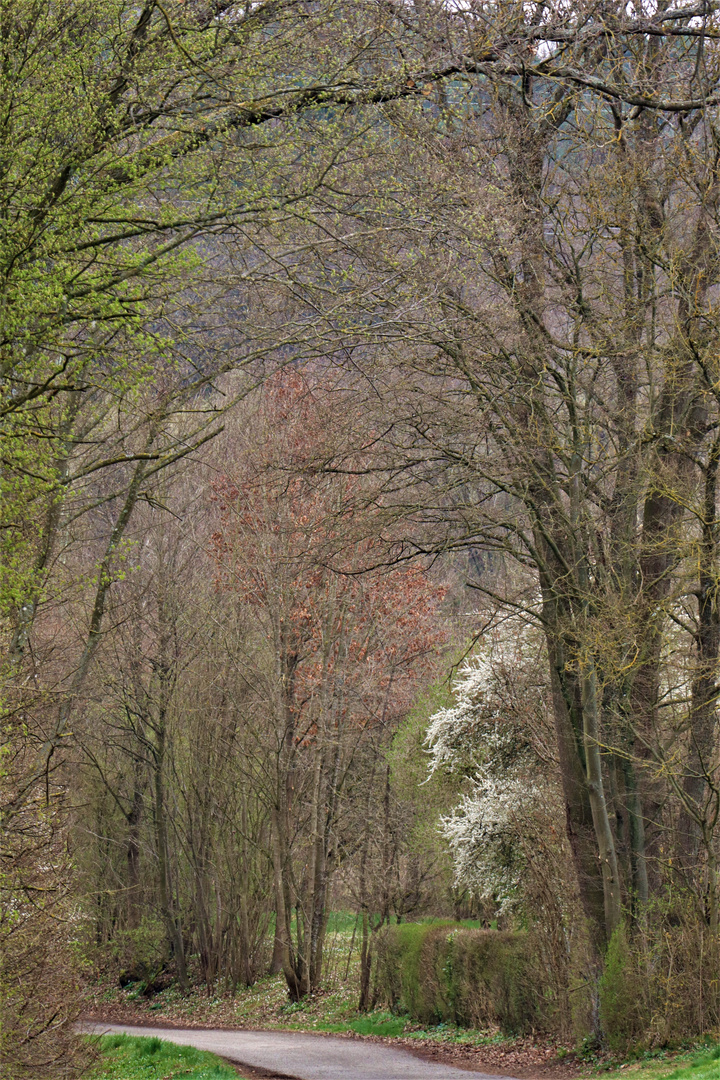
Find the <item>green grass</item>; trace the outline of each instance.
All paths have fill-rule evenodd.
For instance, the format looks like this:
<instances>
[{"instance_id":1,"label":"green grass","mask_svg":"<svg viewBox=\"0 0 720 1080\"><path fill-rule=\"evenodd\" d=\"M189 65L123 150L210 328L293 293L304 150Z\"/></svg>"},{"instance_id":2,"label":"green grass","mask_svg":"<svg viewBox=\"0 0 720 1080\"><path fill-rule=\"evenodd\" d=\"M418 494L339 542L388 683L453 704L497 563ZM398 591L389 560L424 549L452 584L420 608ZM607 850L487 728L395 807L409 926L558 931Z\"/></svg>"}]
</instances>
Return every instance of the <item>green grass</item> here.
<instances>
[{"instance_id":1,"label":"green grass","mask_svg":"<svg viewBox=\"0 0 720 1080\"><path fill-rule=\"evenodd\" d=\"M238 1073L213 1054L186 1046L181 1046L153 1037L137 1037L118 1034L100 1037L99 1044L101 1058L91 1073L92 1080L182 1080L238 1080Z\"/></svg>"},{"instance_id":2,"label":"green grass","mask_svg":"<svg viewBox=\"0 0 720 1080\"><path fill-rule=\"evenodd\" d=\"M650 1063L644 1062L625 1066L622 1070L614 1070L604 1074L603 1080L618 1080L622 1077L632 1077L632 1080L720 1080L720 1045L712 1050L700 1054L696 1053L684 1059L681 1065L678 1060L670 1061L659 1058Z\"/></svg>"},{"instance_id":3,"label":"green grass","mask_svg":"<svg viewBox=\"0 0 720 1080\"><path fill-rule=\"evenodd\" d=\"M709 1054L704 1055L688 1066L674 1069L668 1076L673 1080L714 1080L720 1076L720 1047L718 1047Z\"/></svg>"},{"instance_id":4,"label":"green grass","mask_svg":"<svg viewBox=\"0 0 720 1080\"><path fill-rule=\"evenodd\" d=\"M333 911L329 914L326 933L328 937L339 934L346 935L349 939L355 930L357 935L361 933L360 919L354 912L339 910Z\"/></svg>"},{"instance_id":5,"label":"green grass","mask_svg":"<svg viewBox=\"0 0 720 1080\"><path fill-rule=\"evenodd\" d=\"M407 1024L407 1019L380 1011L339 1022L321 1021L313 1025L313 1029L329 1032L347 1032L352 1031L362 1035L399 1036L404 1034Z\"/></svg>"}]
</instances>

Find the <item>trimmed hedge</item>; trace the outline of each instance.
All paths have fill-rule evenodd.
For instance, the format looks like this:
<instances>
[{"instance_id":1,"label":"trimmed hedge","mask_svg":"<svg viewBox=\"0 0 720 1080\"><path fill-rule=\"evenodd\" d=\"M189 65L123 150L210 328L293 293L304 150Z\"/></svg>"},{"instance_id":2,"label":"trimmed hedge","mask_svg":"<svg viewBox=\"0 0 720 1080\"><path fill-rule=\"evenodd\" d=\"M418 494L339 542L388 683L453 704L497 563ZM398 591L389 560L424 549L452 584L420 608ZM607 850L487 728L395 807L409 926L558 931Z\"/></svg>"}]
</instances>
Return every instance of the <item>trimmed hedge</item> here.
<instances>
[{"instance_id":1,"label":"trimmed hedge","mask_svg":"<svg viewBox=\"0 0 720 1080\"><path fill-rule=\"evenodd\" d=\"M376 986L378 999L391 1008L405 1012L426 1023L453 1022L461 1026L476 1027L498 1026L507 1033L519 1033L544 1026L544 996L526 934L466 928L450 922L409 923L386 927L378 944Z\"/></svg>"},{"instance_id":2,"label":"trimmed hedge","mask_svg":"<svg viewBox=\"0 0 720 1080\"><path fill-rule=\"evenodd\" d=\"M427 1024L453 1022L460 1026L484 1029L498 1027L508 1034L543 1031L583 1037L592 1031L610 1050L680 1045L689 1037L720 1028L720 934L714 937L682 897L653 910L654 919L638 933L622 923L613 933L601 971L585 939L578 935L565 965L554 965L547 949L547 939L535 932L502 932L469 928L455 922L410 923L386 927L378 936L374 1000Z\"/></svg>"}]
</instances>

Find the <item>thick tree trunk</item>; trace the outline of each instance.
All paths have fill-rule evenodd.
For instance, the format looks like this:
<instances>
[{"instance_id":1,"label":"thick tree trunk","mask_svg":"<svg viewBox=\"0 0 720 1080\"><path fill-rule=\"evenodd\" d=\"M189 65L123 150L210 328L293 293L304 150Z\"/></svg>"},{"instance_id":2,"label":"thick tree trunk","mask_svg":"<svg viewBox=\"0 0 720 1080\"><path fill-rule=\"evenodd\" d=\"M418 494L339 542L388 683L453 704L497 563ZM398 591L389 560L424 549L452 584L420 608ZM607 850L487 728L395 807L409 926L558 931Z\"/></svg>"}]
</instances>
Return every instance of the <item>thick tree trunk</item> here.
<instances>
[{"instance_id":1,"label":"thick tree trunk","mask_svg":"<svg viewBox=\"0 0 720 1080\"><path fill-rule=\"evenodd\" d=\"M273 943L273 949L270 967L270 974L278 974L283 971L284 967L283 960L285 953L285 949L284 936L282 928L284 920L282 894L282 886L275 876L274 885L275 907L275 923Z\"/></svg>"},{"instance_id":2,"label":"thick tree trunk","mask_svg":"<svg viewBox=\"0 0 720 1080\"><path fill-rule=\"evenodd\" d=\"M627 811L631 869L634 897L637 901L639 919L644 920L649 894L649 882L647 868L647 857L645 835L645 824L634 762L626 756L622 761L625 784L626 812Z\"/></svg>"},{"instance_id":3,"label":"thick tree trunk","mask_svg":"<svg viewBox=\"0 0 720 1080\"><path fill-rule=\"evenodd\" d=\"M247 898L250 894L248 845L248 829L247 796L244 786L241 796L241 833L242 833L240 854L241 862L241 886L238 917L239 921L240 955L240 976L245 986L250 986L254 980L256 973L253 969L251 954L250 927Z\"/></svg>"},{"instance_id":4,"label":"thick tree trunk","mask_svg":"<svg viewBox=\"0 0 720 1080\"><path fill-rule=\"evenodd\" d=\"M282 967L291 1000L298 1001L307 994L309 989L306 976L302 969L302 959L299 946L297 954L293 948L291 927L293 907L293 898L290 880L290 871L286 841L287 833L284 827L284 817L283 808L273 810L273 833L272 848L277 910L276 939L279 943L279 952L281 957Z\"/></svg>"},{"instance_id":5,"label":"thick tree trunk","mask_svg":"<svg viewBox=\"0 0 720 1080\"><path fill-rule=\"evenodd\" d=\"M565 662L561 643L549 635L548 647L555 725L566 817L566 828L573 859L583 911L588 922L595 947L600 953L607 942L604 887L585 772L585 750L582 735L582 726L573 692L574 688L565 670Z\"/></svg>"}]
</instances>

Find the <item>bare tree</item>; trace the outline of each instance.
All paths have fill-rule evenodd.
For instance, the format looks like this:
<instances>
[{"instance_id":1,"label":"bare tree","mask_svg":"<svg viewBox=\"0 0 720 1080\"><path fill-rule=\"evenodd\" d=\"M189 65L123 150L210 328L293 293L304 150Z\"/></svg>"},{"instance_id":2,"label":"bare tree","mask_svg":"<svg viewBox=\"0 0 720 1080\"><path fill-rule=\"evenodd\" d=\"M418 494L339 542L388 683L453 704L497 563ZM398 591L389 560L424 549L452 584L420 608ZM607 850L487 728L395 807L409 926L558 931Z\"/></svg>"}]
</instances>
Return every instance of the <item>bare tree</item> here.
<instances>
[{"instance_id":1,"label":"bare tree","mask_svg":"<svg viewBox=\"0 0 720 1080\"><path fill-rule=\"evenodd\" d=\"M376 267L392 287L375 292L377 352L363 361L374 401L383 401L365 433L365 447L380 447L374 469L385 470L387 515L407 515L406 553L470 547L494 557L493 570L472 583L481 593L536 620L545 633L568 830L585 909L600 947L618 924L626 904L641 919L649 895L662 887L664 834L674 825L661 775L673 759L679 800L696 789L694 819L707 800L709 826L715 814L709 763L716 740L715 475L717 406L714 374L717 183L714 114L716 58L690 8L639 18L580 5L568 11L470 4L460 14L432 5L407 13L418 33L467 55L501 24L509 30L504 62L445 85L422 103L389 103L385 115L398 141L377 156L389 187L375 205L384 227L354 241L355 298L369 296ZM688 672L691 702L687 708L665 688L680 685L679 667ZM368 471L363 455L347 454L339 469ZM521 578L503 573L508 559L522 567ZM697 585L688 577L692 563L700 567ZM705 29L714 35L714 15L706 16ZM715 886L708 893L712 925Z\"/></svg>"},{"instance_id":2,"label":"bare tree","mask_svg":"<svg viewBox=\"0 0 720 1080\"><path fill-rule=\"evenodd\" d=\"M268 804L272 817L278 951L291 995L297 999L320 985L329 881L339 861L345 793L361 760L360 750L379 724L386 732L409 705L408 694L443 638L443 631L432 626L438 595L414 568L389 573L362 573L374 561L368 541L357 542L359 523L351 521L354 499L353 484L317 473L313 461L327 449L327 411L335 403L294 376L267 386L249 441L250 454L241 452L216 488L223 521L216 538L221 580L253 616L268 645L272 665L265 719L270 741Z\"/></svg>"}]
</instances>

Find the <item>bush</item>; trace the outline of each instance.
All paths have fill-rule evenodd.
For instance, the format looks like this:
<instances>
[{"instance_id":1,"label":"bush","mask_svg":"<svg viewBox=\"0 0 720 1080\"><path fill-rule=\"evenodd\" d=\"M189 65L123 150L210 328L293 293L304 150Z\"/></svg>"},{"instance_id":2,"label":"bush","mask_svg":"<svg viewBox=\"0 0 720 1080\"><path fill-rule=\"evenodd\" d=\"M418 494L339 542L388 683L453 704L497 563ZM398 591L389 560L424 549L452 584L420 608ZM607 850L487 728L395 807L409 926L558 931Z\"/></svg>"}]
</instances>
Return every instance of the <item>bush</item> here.
<instances>
[{"instance_id":1,"label":"bush","mask_svg":"<svg viewBox=\"0 0 720 1080\"><path fill-rule=\"evenodd\" d=\"M435 1011L433 1003L428 1001L421 975L423 948L428 938L440 928L452 927L452 923L405 923L391 926L381 933L378 945L378 957L376 971L376 996L393 1008L410 1014L425 1021L435 1020Z\"/></svg>"},{"instance_id":2,"label":"bush","mask_svg":"<svg viewBox=\"0 0 720 1080\"><path fill-rule=\"evenodd\" d=\"M124 986L133 983L145 983L149 988L168 963L167 935L162 921L153 915L144 915L138 927L118 929L109 950L117 967L120 985Z\"/></svg>"},{"instance_id":3,"label":"bush","mask_svg":"<svg viewBox=\"0 0 720 1080\"><path fill-rule=\"evenodd\" d=\"M623 925L616 929L608 946L604 972L599 981L599 1010L603 1041L612 1050L623 1051L630 1047L677 1047L689 1039L720 1027L720 984L716 976L720 959L720 941L711 934L703 918L693 911L688 898L677 895L649 908L647 926L632 933Z\"/></svg>"},{"instance_id":4,"label":"bush","mask_svg":"<svg viewBox=\"0 0 720 1080\"><path fill-rule=\"evenodd\" d=\"M564 962L553 965L546 938L533 926L528 933L476 929L450 922L411 923L388 927L379 935L375 980L376 1001L428 1024L447 1022L478 1028L498 1027L508 1034L542 1030L567 1036L572 1029L579 1040L589 1036L613 1051L676 1047L706 1032L720 1029L720 937L714 937L687 897L676 894L649 907L643 925L618 927L610 940L602 973L579 929L567 943Z\"/></svg>"},{"instance_id":5,"label":"bush","mask_svg":"<svg viewBox=\"0 0 720 1080\"><path fill-rule=\"evenodd\" d=\"M387 927L379 941L376 975L378 998L393 1009L406 1012L425 1023L453 1022L462 1026L484 1027L497 1026L509 1033L518 1033L544 1026L544 993L538 985L526 934L464 928L456 923L422 923Z\"/></svg>"},{"instance_id":6,"label":"bush","mask_svg":"<svg viewBox=\"0 0 720 1080\"><path fill-rule=\"evenodd\" d=\"M534 968L526 934L494 931L462 930L453 935L450 956L453 972L452 982L455 1018L460 1025L479 1027L494 1023L506 1032L520 1032L544 1026L544 985L536 982Z\"/></svg>"},{"instance_id":7,"label":"bush","mask_svg":"<svg viewBox=\"0 0 720 1080\"><path fill-rule=\"evenodd\" d=\"M599 1000L600 1020L606 1043L610 1049L623 1051L641 1033L642 1023L641 1008L641 988L639 984L637 957L631 950L625 925L621 923L613 933L608 947L604 972L599 981Z\"/></svg>"},{"instance_id":8,"label":"bush","mask_svg":"<svg viewBox=\"0 0 720 1080\"><path fill-rule=\"evenodd\" d=\"M75 969L72 937L74 929L71 870L68 863L66 822L58 810L44 807L44 791L20 813L5 817L2 850L0 854L0 1079L5 1080L51 1080L76 1075L86 1054L72 1030L80 1005L80 994ZM9 777L0 771L0 803L11 800L13 789Z\"/></svg>"}]
</instances>

